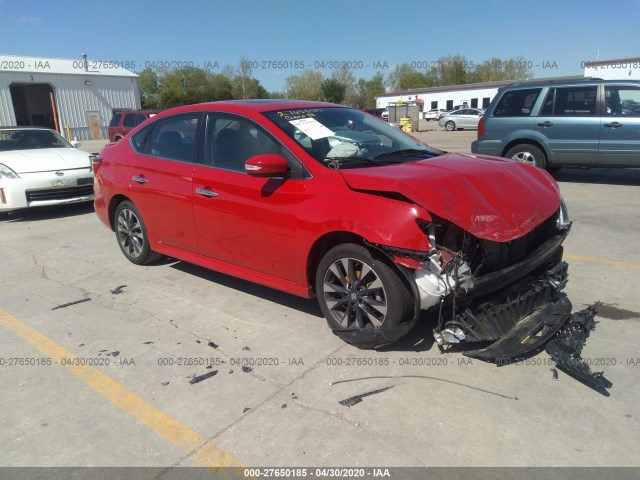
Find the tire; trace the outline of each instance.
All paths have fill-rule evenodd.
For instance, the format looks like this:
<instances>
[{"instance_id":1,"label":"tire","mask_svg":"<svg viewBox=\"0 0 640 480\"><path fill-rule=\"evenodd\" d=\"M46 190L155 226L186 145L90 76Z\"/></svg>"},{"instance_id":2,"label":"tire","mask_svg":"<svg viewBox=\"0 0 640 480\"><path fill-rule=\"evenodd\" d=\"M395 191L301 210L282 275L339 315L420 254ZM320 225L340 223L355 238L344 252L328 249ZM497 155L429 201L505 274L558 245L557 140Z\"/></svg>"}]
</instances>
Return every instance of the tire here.
<instances>
[{"instance_id":1,"label":"tire","mask_svg":"<svg viewBox=\"0 0 640 480\"><path fill-rule=\"evenodd\" d=\"M113 222L118 244L122 252L128 260L135 264L140 265L148 264L157 261L162 255L151 250L146 228L140 212L134 204L128 201L123 201L118 206L114 214L114 218Z\"/></svg>"},{"instance_id":2,"label":"tire","mask_svg":"<svg viewBox=\"0 0 640 480\"><path fill-rule=\"evenodd\" d=\"M397 341L411 329L415 322L415 300L410 290L398 273L386 263L373 257L368 249L356 244L347 243L336 246L327 252L320 262L316 275L316 290L319 304L329 326L335 334L345 341L360 348L374 348ZM351 283L351 278L357 278L357 283Z\"/></svg>"},{"instance_id":3,"label":"tire","mask_svg":"<svg viewBox=\"0 0 640 480\"><path fill-rule=\"evenodd\" d=\"M508 150L505 155L506 158L511 158L543 169L546 168L546 158L544 153L536 146L528 144L521 144L513 147Z\"/></svg>"},{"instance_id":4,"label":"tire","mask_svg":"<svg viewBox=\"0 0 640 480\"><path fill-rule=\"evenodd\" d=\"M447 121L445 124L445 129L448 131L452 131L456 130L456 124L452 121Z\"/></svg>"}]
</instances>

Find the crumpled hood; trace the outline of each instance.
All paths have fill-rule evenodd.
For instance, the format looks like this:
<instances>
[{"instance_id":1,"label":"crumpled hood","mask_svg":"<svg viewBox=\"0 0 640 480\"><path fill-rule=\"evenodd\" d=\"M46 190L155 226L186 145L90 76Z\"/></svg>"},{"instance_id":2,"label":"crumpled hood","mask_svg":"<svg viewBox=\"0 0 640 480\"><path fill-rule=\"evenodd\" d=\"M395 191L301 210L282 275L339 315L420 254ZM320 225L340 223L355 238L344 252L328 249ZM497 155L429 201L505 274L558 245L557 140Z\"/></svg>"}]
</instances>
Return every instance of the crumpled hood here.
<instances>
[{"instance_id":1,"label":"crumpled hood","mask_svg":"<svg viewBox=\"0 0 640 480\"><path fill-rule=\"evenodd\" d=\"M355 190L398 192L430 212L453 223L481 239L503 242L518 238L530 232L553 214L559 208L560 198L558 186L546 171L519 162L488 156L452 154L448 154L437 157L408 163L378 167L339 170L348 185Z\"/></svg>"},{"instance_id":2,"label":"crumpled hood","mask_svg":"<svg viewBox=\"0 0 640 480\"><path fill-rule=\"evenodd\" d=\"M73 148L47 148L43 149L16 150L0 152L0 162L10 168L18 174L25 173L52 171L59 171L82 168L91 168L91 163L89 153Z\"/></svg>"}]
</instances>

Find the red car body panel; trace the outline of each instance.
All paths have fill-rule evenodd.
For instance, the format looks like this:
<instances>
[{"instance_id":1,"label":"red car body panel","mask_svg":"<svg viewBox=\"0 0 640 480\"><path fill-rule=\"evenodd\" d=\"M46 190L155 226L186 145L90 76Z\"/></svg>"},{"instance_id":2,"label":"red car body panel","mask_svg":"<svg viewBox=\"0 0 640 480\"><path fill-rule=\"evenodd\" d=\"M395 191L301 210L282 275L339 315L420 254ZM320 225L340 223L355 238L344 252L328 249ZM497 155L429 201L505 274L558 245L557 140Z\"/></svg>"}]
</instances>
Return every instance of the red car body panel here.
<instances>
[{"instance_id":1,"label":"red car body panel","mask_svg":"<svg viewBox=\"0 0 640 480\"><path fill-rule=\"evenodd\" d=\"M424 252L432 248L416 220L431 220L430 212L452 222L480 238L503 242L522 236L553 214L561 202L557 186L546 172L519 163L487 157L481 159L451 154L431 159L378 167L334 170L322 165L260 112L332 106L324 103L283 101L264 103L221 102L187 106L160 113L132 131L122 141L105 147L95 168L95 210L102 222L113 229L113 199L126 197L139 207L145 221L152 250L301 296L313 296L308 269L309 255L314 244L329 233L344 232L358 236L370 243ZM283 144L308 170L309 178L295 179L261 178L196 164L174 162L134 153L128 139L150 122L175 113L209 111L234 113L261 125ZM213 198L196 194L198 187L214 191L219 195ZM151 180L147 183L133 182L132 176ZM395 197L380 192L399 193Z\"/></svg>"}]
</instances>

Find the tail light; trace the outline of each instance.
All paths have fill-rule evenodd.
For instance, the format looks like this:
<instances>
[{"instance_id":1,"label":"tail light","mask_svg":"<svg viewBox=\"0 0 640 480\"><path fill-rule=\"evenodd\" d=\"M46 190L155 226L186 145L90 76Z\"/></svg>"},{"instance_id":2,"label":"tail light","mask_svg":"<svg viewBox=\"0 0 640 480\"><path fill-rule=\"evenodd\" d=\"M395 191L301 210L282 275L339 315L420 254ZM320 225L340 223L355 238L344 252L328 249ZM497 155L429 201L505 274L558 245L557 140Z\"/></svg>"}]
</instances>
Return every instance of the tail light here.
<instances>
[{"instance_id":1,"label":"tail light","mask_svg":"<svg viewBox=\"0 0 640 480\"><path fill-rule=\"evenodd\" d=\"M485 122L484 118L481 118L478 124L477 137L478 138L482 137L484 133L485 129Z\"/></svg>"}]
</instances>

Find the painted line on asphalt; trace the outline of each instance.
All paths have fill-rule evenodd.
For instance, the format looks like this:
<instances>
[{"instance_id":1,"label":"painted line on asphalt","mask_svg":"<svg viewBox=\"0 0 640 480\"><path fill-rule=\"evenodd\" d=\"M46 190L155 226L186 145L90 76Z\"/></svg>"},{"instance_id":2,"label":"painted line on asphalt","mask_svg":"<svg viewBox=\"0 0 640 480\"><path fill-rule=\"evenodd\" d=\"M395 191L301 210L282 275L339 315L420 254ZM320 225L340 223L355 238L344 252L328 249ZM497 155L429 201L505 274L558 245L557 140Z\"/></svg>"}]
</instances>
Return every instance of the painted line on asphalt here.
<instances>
[{"instance_id":1,"label":"painted line on asphalt","mask_svg":"<svg viewBox=\"0 0 640 480\"><path fill-rule=\"evenodd\" d=\"M566 259L591 263L614 266L633 269L640 269L640 264L635 264L623 262L612 260L603 259L588 257L573 255L565 255L565 259Z\"/></svg>"},{"instance_id":2,"label":"painted line on asphalt","mask_svg":"<svg viewBox=\"0 0 640 480\"><path fill-rule=\"evenodd\" d=\"M206 439L150 404L134 393L93 366L83 365L70 365L76 356L41 333L4 311L0 309L0 325L13 333L47 357L65 368L106 399L112 404L133 417L164 440L190 455L189 459L193 460L203 466L211 468L236 467L243 466L235 457L210 443ZM228 474L235 470L229 469ZM61 365L64 358L65 364Z\"/></svg>"}]
</instances>

